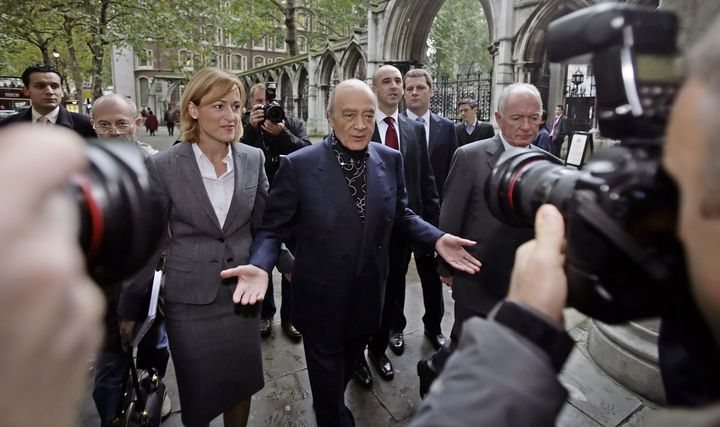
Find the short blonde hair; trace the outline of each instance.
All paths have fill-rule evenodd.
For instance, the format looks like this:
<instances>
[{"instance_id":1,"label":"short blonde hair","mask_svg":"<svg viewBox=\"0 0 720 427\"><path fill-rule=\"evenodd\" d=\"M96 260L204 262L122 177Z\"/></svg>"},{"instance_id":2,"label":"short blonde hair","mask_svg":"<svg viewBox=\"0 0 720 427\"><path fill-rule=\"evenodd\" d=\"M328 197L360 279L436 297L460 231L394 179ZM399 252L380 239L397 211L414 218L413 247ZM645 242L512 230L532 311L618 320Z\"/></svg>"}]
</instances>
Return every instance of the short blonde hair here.
<instances>
[{"instance_id":1,"label":"short blonde hair","mask_svg":"<svg viewBox=\"0 0 720 427\"><path fill-rule=\"evenodd\" d=\"M244 105L246 100L246 95L244 87L240 80L234 75L215 67L209 67L200 70L194 75L186 86L180 102L181 124L182 122L180 139L186 142L197 143L199 136L199 129L197 121L190 115L189 106L190 102L199 107L201 103L202 98L209 96L213 98L219 98L237 89L239 90L241 99L241 104ZM235 138L238 142L243 133L243 128L242 123L238 123Z\"/></svg>"}]
</instances>

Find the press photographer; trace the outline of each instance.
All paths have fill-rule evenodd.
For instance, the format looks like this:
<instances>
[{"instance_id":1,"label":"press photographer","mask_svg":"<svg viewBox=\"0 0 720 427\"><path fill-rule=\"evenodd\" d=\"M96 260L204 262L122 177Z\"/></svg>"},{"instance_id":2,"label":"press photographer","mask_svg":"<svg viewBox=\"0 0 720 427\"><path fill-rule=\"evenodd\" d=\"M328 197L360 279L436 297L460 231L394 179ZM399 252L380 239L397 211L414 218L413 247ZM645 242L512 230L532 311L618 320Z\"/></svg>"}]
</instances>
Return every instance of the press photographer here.
<instances>
[{"instance_id":1,"label":"press photographer","mask_svg":"<svg viewBox=\"0 0 720 427\"><path fill-rule=\"evenodd\" d=\"M720 174L720 131L713 113L720 108L720 23L718 19L689 55L685 74L688 79L676 99L662 148L659 134L663 127L663 102L667 99L664 51L645 49L675 33L675 17L666 12L604 3L561 18L548 28L548 47L555 36L562 34L569 51L586 41L585 52L578 48L568 56L592 52L594 69L601 69L596 61L604 61L603 75L598 74L598 114L602 134L623 138L621 147L597 156L582 174L566 173L546 159L509 158L495 170L496 187L487 191L498 196L494 210L505 218L526 219L535 216L536 239L518 249L508 297L495 308L487 320L473 319L466 324L457 355L450 360L412 425L437 425L449 416L456 425L471 425L482 419L483 425L553 425L568 393L556 378L573 344L562 328L562 310L569 302L602 318L616 321L659 314L683 325L693 324L696 302L703 319L714 333L715 342L703 347L706 354L716 354L720 330L720 267L717 262L720 250L720 193L717 187ZM714 406L700 412L663 412L649 425L719 425L720 407ZM679 207L673 210L674 196L656 197L653 192L672 188L664 177L665 171L679 188ZM671 231L680 237L688 265L690 299L685 285L682 252L669 236ZM706 396L716 396L717 378L705 376ZM700 361L700 371L714 371L718 359ZM643 90L649 82L660 89ZM691 336L699 333L695 328L685 329ZM661 50L675 45L671 44L659 43ZM588 257L588 250L595 250L595 259ZM570 30L577 32L576 37L567 38ZM643 102L644 95L653 95L649 102ZM662 166L656 160L662 152Z\"/></svg>"},{"instance_id":2,"label":"press photographer","mask_svg":"<svg viewBox=\"0 0 720 427\"><path fill-rule=\"evenodd\" d=\"M265 170L271 189L274 177L279 167L280 157L312 144L301 120L295 117L286 115L276 100L276 85L273 81L267 84L261 83L253 85L250 90L249 101L252 107L245 120L244 132L241 142L256 147L263 149L265 156ZM284 333L294 340L301 340L301 335L292 325L291 317L292 307L290 288L287 278L283 275L282 287L281 325ZM263 302L261 318L260 331L263 337L269 336L272 332L272 320L276 310L276 306L273 293L272 277L270 277L267 294ZM285 242L292 252L293 247L292 242Z\"/></svg>"}]
</instances>

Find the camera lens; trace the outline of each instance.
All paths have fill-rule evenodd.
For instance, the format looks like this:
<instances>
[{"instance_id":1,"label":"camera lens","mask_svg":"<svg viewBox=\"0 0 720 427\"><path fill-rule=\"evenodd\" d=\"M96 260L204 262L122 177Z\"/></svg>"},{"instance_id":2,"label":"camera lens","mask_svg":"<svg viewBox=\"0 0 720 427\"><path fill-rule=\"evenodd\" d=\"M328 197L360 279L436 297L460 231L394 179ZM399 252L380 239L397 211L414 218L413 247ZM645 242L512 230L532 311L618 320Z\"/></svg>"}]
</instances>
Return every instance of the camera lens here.
<instances>
[{"instance_id":1,"label":"camera lens","mask_svg":"<svg viewBox=\"0 0 720 427\"><path fill-rule=\"evenodd\" d=\"M519 226L530 225L534 224L535 213L543 203L550 203L556 206L563 212L572 196L575 184L582 173L564 167L559 159L541 150L513 150L503 154L486 184L486 197L490 210L495 217L506 223Z\"/></svg>"},{"instance_id":2,"label":"camera lens","mask_svg":"<svg viewBox=\"0 0 720 427\"><path fill-rule=\"evenodd\" d=\"M285 113L281 106L275 102L272 103L265 106L265 118L270 121L274 123L278 123L282 122L285 118Z\"/></svg>"},{"instance_id":3,"label":"camera lens","mask_svg":"<svg viewBox=\"0 0 720 427\"><path fill-rule=\"evenodd\" d=\"M148 258L155 250L162 229L157 200L152 194L144 158L139 149L133 144L117 141L89 142L86 151L90 166L83 173L75 175L71 180L71 191L77 202L80 214L80 243L86 259L89 274L100 284L111 284L130 276L146 263Z\"/></svg>"}]
</instances>

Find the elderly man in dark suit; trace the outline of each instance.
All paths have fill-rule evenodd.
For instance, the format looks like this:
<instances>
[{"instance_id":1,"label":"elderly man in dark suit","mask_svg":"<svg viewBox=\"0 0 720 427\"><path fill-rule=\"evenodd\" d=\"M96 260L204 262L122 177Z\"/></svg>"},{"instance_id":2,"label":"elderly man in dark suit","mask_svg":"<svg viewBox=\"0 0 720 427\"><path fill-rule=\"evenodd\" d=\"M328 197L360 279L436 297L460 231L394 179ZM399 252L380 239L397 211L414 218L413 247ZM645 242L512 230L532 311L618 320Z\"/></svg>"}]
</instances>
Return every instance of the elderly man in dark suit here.
<instances>
[{"instance_id":1,"label":"elderly man in dark suit","mask_svg":"<svg viewBox=\"0 0 720 427\"><path fill-rule=\"evenodd\" d=\"M431 357L419 363L418 370L421 377L421 395L426 392L434 372L439 372L453 349L452 343L459 339L463 322L473 316L485 317L492 307L506 295L515 252L522 243L532 238L533 234L531 227L518 228L504 224L493 216L488 209L485 194L485 184L501 155L508 150L540 150L531 144L538 132L538 127L542 119L542 102L538 91L532 84L516 83L505 88L499 98L495 117L501 132L492 138L467 144L456 151L447 181L445 198L441 209L440 226L449 231L470 237L479 243L469 251L483 263L483 269L477 274L468 274L451 268L441 262L438 270L444 283L452 287L453 292L455 321L451 333L452 341Z\"/></svg>"},{"instance_id":2,"label":"elderly man in dark suit","mask_svg":"<svg viewBox=\"0 0 720 427\"><path fill-rule=\"evenodd\" d=\"M412 69L405 74L403 81L405 103L407 110L402 114L423 125L428 143L428 152L441 204L443 200L443 189L452 157L458 145L454 124L450 121L430 111L430 100L434 94L432 76L424 69ZM441 321L444 315L443 288L436 271L437 264L433 253L420 254L416 252L415 261L422 288L425 312L423 316L424 334L435 350L439 348L448 340L441 332ZM407 322L401 310L393 321L390 348L400 355L404 346L403 331Z\"/></svg>"},{"instance_id":3,"label":"elderly man in dark suit","mask_svg":"<svg viewBox=\"0 0 720 427\"><path fill-rule=\"evenodd\" d=\"M296 245L292 287L294 302L299 309L294 312L295 325L303 335L305 353L318 426L353 426L354 420L344 401L344 392L350 378L350 374L368 339L379 327L388 271L388 245L393 228L407 236L413 243L427 251L434 249L456 269L472 274L479 270L479 263L461 247L475 243L440 231L407 208L407 195L404 182L402 157L400 151L378 144L369 144L375 125L376 97L364 82L352 79L340 83L331 95L328 108L328 118L333 131L324 141L282 157L260 229L251 248L250 264L227 271L249 284L264 284L276 261L281 242L295 237Z\"/></svg>"},{"instance_id":4,"label":"elderly man in dark suit","mask_svg":"<svg viewBox=\"0 0 720 427\"><path fill-rule=\"evenodd\" d=\"M69 128L86 138L95 138L96 134L89 118L80 114L67 111L61 104L64 93L62 87L62 79L59 72L49 65L33 65L25 70L22 75L23 82L32 102L32 107L26 111L7 117L0 121L0 128L15 123L35 123L45 125L57 125Z\"/></svg>"},{"instance_id":5,"label":"elderly man in dark suit","mask_svg":"<svg viewBox=\"0 0 720 427\"><path fill-rule=\"evenodd\" d=\"M432 224L437 225L440 209L437 191L428 156L428 151L424 129L420 124L399 113L398 106L403 93L401 73L395 66L383 65L374 74L372 88L378 99L378 107L375 118L376 125L372 140L401 151L403 160L405 184L408 197L408 207ZM368 358L382 379L391 380L394 376L394 370L391 362L385 354L388 344L392 326L398 317L403 315L403 307L405 296L405 280L411 255L411 247L409 239L398 232L391 234L389 250L390 264L386 288L385 303L380 329L373 336L368 346ZM364 357L360 357L353 373L356 379L366 387L372 386L372 376Z\"/></svg>"},{"instance_id":6,"label":"elderly man in dark suit","mask_svg":"<svg viewBox=\"0 0 720 427\"><path fill-rule=\"evenodd\" d=\"M471 142L491 138L495 135L494 127L489 123L482 122L477 119L477 103L471 99L468 98L458 101L458 111L462 119L462 123L455 124L459 147Z\"/></svg>"}]
</instances>

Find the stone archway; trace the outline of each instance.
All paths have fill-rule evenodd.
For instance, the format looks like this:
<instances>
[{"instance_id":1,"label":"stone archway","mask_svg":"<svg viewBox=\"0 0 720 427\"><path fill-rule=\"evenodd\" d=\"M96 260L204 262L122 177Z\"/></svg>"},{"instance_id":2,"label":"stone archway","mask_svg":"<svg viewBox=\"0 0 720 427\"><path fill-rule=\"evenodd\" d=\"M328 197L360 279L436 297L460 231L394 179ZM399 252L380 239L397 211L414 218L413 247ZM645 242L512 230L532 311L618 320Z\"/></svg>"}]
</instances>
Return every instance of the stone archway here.
<instances>
[{"instance_id":1,"label":"stone archway","mask_svg":"<svg viewBox=\"0 0 720 427\"><path fill-rule=\"evenodd\" d=\"M286 70L280 76L279 86L278 101L281 104L287 115L294 115L293 96L293 89L292 82Z\"/></svg>"},{"instance_id":2,"label":"stone archway","mask_svg":"<svg viewBox=\"0 0 720 427\"><path fill-rule=\"evenodd\" d=\"M343 80L353 78L361 80L365 80L367 70L366 61L360 46L356 42L352 42L346 50L340 60L340 63L343 67Z\"/></svg>"}]
</instances>

